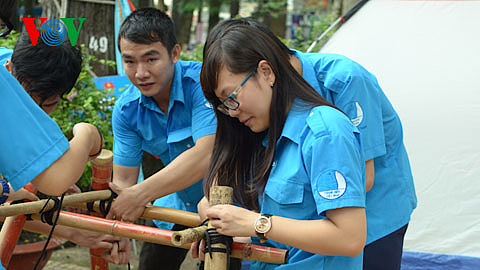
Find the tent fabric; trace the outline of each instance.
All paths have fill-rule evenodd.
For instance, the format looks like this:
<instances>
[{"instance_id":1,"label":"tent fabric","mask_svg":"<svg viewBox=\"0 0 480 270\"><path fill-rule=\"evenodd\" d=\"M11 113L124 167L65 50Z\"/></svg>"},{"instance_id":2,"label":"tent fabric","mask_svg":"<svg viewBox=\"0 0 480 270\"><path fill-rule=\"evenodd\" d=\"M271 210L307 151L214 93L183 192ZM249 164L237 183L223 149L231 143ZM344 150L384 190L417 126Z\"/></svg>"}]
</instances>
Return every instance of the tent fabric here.
<instances>
[{"instance_id":1,"label":"tent fabric","mask_svg":"<svg viewBox=\"0 0 480 270\"><path fill-rule=\"evenodd\" d=\"M480 265L480 258L476 257L472 257L452 255L436 254L431 253L415 252L410 252L406 251L408 252L404 252L402 259L402 263L401 270L424 270L428 269L443 270L478 270Z\"/></svg>"},{"instance_id":2,"label":"tent fabric","mask_svg":"<svg viewBox=\"0 0 480 270\"><path fill-rule=\"evenodd\" d=\"M404 250L429 254L480 257L480 144L480 31L480 1L399 1L371 0L336 32L323 48L321 52L342 54L358 62L374 74L401 118L404 129L404 139L411 163L418 199L418 206L413 215L405 239ZM425 256L412 257L409 252L408 258L423 260ZM476 269L480 269L478 260L474 262ZM426 269L451 269L447 268L421 268Z\"/></svg>"}]
</instances>

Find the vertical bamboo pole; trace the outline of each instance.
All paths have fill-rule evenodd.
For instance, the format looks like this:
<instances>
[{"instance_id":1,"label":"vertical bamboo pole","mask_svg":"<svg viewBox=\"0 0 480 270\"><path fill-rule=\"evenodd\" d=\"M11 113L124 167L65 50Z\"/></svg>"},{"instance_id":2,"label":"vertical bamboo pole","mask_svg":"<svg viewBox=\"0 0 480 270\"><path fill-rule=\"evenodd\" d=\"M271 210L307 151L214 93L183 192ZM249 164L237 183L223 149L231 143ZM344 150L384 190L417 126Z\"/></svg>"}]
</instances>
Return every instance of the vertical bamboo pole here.
<instances>
[{"instance_id":1,"label":"vertical bamboo pole","mask_svg":"<svg viewBox=\"0 0 480 270\"><path fill-rule=\"evenodd\" d=\"M113 161L113 153L109 150L103 149L100 155L96 159L92 161L92 181L91 185L94 190L99 190L108 189L108 184L111 180ZM90 253L91 267L92 270L109 270L108 262L101 257L104 250L103 248L97 248L95 249L90 249ZM93 216L104 217L102 214L96 213L92 213Z\"/></svg>"},{"instance_id":2,"label":"vertical bamboo pole","mask_svg":"<svg viewBox=\"0 0 480 270\"><path fill-rule=\"evenodd\" d=\"M209 205L212 206L222 204L233 204L233 188L226 186L214 186L210 188ZM212 256L210 258L210 254L205 254L205 270L226 270L227 264L227 254L220 252L211 252ZM226 245L219 243L215 244L211 244L212 248L217 248L226 249ZM208 228L214 228L209 221Z\"/></svg>"},{"instance_id":3,"label":"vertical bamboo pole","mask_svg":"<svg viewBox=\"0 0 480 270\"><path fill-rule=\"evenodd\" d=\"M0 258L3 265L6 269L8 265L19 237L23 229L26 219L26 215L21 215L17 216L11 216L6 218L3 224L2 228L0 232ZM37 189L30 183L25 186L25 189L33 193L37 193Z\"/></svg>"}]
</instances>

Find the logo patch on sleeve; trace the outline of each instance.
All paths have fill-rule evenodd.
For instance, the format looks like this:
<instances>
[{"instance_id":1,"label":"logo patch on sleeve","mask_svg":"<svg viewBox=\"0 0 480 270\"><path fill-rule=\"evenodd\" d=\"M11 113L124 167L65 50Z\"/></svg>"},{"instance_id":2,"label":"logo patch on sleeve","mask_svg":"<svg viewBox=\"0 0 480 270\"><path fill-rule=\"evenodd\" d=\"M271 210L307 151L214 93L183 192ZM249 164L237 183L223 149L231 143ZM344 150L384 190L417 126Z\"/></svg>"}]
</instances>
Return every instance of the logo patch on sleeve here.
<instances>
[{"instance_id":1,"label":"logo patch on sleeve","mask_svg":"<svg viewBox=\"0 0 480 270\"><path fill-rule=\"evenodd\" d=\"M213 107L208 101L207 103L206 101L205 106L211 109L213 109Z\"/></svg>"},{"instance_id":2,"label":"logo patch on sleeve","mask_svg":"<svg viewBox=\"0 0 480 270\"><path fill-rule=\"evenodd\" d=\"M320 191L319 193L321 197L331 200L336 199L340 197L345 193L346 187L346 181L344 177L340 172L336 171L335 172L335 177L337 184L337 189L332 190Z\"/></svg>"},{"instance_id":3,"label":"logo patch on sleeve","mask_svg":"<svg viewBox=\"0 0 480 270\"><path fill-rule=\"evenodd\" d=\"M351 122L356 126L358 126L363 120L363 111L359 103L358 102L354 102L356 103L356 117L351 119Z\"/></svg>"}]
</instances>

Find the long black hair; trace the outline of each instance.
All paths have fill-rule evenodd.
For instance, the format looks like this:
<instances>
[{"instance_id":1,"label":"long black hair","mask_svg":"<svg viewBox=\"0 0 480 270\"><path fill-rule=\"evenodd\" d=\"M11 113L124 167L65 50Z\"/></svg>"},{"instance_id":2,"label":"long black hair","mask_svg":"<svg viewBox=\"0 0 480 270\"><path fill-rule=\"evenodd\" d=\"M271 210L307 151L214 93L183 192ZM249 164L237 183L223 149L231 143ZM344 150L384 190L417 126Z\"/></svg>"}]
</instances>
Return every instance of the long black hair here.
<instances>
[{"instance_id":1,"label":"long black hair","mask_svg":"<svg viewBox=\"0 0 480 270\"><path fill-rule=\"evenodd\" d=\"M204 94L215 110L217 118L217 130L214 148L210 165L204 180L204 190L208 197L210 187L214 184L234 187L234 201L250 209L259 210L258 197L263 191L268 179L274 156L276 143L280 136L289 110L296 98L305 103L304 109L322 105L334 106L329 103L322 97L298 74L289 61L289 56L266 34L254 27L247 25L233 25L224 30L215 41L211 42L205 50L201 75L201 83ZM235 74L248 73L257 69L258 63L262 60L266 60L270 66L275 76L270 107L270 120L268 129L264 132L254 133L235 118L230 117L217 110L217 106L222 102L216 97L214 90L218 87L218 75L223 67ZM266 148L262 146L262 142L268 135L268 144ZM256 72L251 79L256 79Z\"/></svg>"}]
</instances>

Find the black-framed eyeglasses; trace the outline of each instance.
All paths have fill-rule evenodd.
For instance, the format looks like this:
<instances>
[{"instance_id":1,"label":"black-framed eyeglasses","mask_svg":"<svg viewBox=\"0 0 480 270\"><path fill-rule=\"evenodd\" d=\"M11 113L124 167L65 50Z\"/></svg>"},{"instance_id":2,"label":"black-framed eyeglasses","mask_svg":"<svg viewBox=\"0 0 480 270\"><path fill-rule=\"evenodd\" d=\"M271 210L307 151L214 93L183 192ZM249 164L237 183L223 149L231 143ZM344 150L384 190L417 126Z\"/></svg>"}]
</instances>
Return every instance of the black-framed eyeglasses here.
<instances>
[{"instance_id":1,"label":"black-framed eyeglasses","mask_svg":"<svg viewBox=\"0 0 480 270\"><path fill-rule=\"evenodd\" d=\"M227 115L229 115L229 110L237 110L240 104L236 99L236 97L241 89L251 76L253 75L254 71L249 72L247 75L236 89L227 97L223 100L222 104L216 107L219 111Z\"/></svg>"},{"instance_id":2,"label":"black-framed eyeglasses","mask_svg":"<svg viewBox=\"0 0 480 270\"><path fill-rule=\"evenodd\" d=\"M2 22L0 25L0 37L6 37L14 28L13 24L0 12L0 19Z\"/></svg>"}]
</instances>

